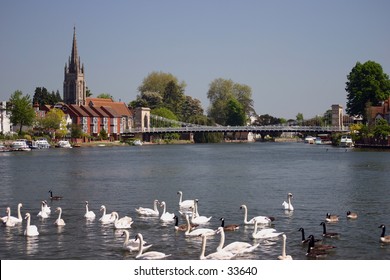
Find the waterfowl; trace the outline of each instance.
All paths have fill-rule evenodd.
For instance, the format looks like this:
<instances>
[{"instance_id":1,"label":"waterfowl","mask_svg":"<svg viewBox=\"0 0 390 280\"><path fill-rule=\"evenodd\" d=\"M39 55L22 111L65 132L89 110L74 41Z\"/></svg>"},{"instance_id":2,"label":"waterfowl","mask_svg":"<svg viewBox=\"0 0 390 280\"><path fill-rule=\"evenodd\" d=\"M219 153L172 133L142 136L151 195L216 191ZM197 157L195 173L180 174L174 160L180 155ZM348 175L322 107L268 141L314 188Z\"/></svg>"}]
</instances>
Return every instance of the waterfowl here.
<instances>
[{"instance_id":1,"label":"waterfowl","mask_svg":"<svg viewBox=\"0 0 390 280\"><path fill-rule=\"evenodd\" d=\"M294 259L290 256L292 255L286 255L286 236L284 233L282 236L282 254L279 256L278 257L279 260L291 260Z\"/></svg>"},{"instance_id":2,"label":"waterfowl","mask_svg":"<svg viewBox=\"0 0 390 280\"><path fill-rule=\"evenodd\" d=\"M207 234L203 234L201 235L202 239L202 245L201 249L200 260L227 260L232 258L236 255L231 252L223 250L217 251L206 256L205 255L206 246Z\"/></svg>"},{"instance_id":3,"label":"waterfowl","mask_svg":"<svg viewBox=\"0 0 390 280\"><path fill-rule=\"evenodd\" d=\"M18 210L18 217L11 216L11 211L10 207L7 207L6 212L7 215L6 216L1 218L2 222L5 223L10 219L14 224L21 223L22 223L23 219L21 213L21 207L23 206L22 203L18 203L17 212Z\"/></svg>"},{"instance_id":4,"label":"waterfowl","mask_svg":"<svg viewBox=\"0 0 390 280\"><path fill-rule=\"evenodd\" d=\"M291 200L293 197L294 196L290 193L288 193L287 196L287 203L285 200L282 204L282 206L283 206L285 210L293 211L294 209L293 205L291 204Z\"/></svg>"},{"instance_id":5,"label":"waterfowl","mask_svg":"<svg viewBox=\"0 0 390 280\"><path fill-rule=\"evenodd\" d=\"M47 205L47 201L45 200L42 202L44 203L43 207L43 211L47 213L49 216L51 214L51 210L49 206Z\"/></svg>"},{"instance_id":6,"label":"waterfowl","mask_svg":"<svg viewBox=\"0 0 390 280\"><path fill-rule=\"evenodd\" d=\"M126 229L131 228L133 221L131 217L125 216L121 218L119 218L119 214L115 211L111 213L111 215L114 220L114 225L115 229Z\"/></svg>"},{"instance_id":7,"label":"waterfowl","mask_svg":"<svg viewBox=\"0 0 390 280\"><path fill-rule=\"evenodd\" d=\"M65 226L66 224L62 218L61 217L62 213L62 209L61 207L57 207L55 212L59 212L59 216L58 217L54 223L55 225L60 226Z\"/></svg>"},{"instance_id":8,"label":"waterfowl","mask_svg":"<svg viewBox=\"0 0 390 280\"><path fill-rule=\"evenodd\" d=\"M139 246L138 251L139 251L135 258L138 259L151 260L162 259L170 256L170 254L166 254L161 252L155 251L143 252L144 250L144 246L143 237L141 233L138 233L135 238L135 240L136 242L139 238Z\"/></svg>"},{"instance_id":9,"label":"waterfowl","mask_svg":"<svg viewBox=\"0 0 390 280\"><path fill-rule=\"evenodd\" d=\"M122 248L131 252L134 251L138 251L139 249L139 244L140 240L139 239L135 240L135 239L130 240L129 237L130 235L128 230L123 230L122 236L125 236L125 239L123 243ZM146 245L146 241L143 240L143 251L147 250L148 249L152 246L152 244Z\"/></svg>"},{"instance_id":10,"label":"waterfowl","mask_svg":"<svg viewBox=\"0 0 390 280\"><path fill-rule=\"evenodd\" d=\"M179 207L182 208L187 208L194 207L195 201L196 200L183 200L183 195L182 191L178 191L177 193L179 196Z\"/></svg>"},{"instance_id":11,"label":"waterfowl","mask_svg":"<svg viewBox=\"0 0 390 280\"><path fill-rule=\"evenodd\" d=\"M178 222L178 218L175 214L174 218L175 220L175 224L174 226L176 231L187 231L188 226L187 224L183 224L179 225ZM193 229L199 225L191 224L190 222L190 230Z\"/></svg>"},{"instance_id":12,"label":"waterfowl","mask_svg":"<svg viewBox=\"0 0 390 280\"><path fill-rule=\"evenodd\" d=\"M27 225L25 230L24 233L25 236L38 236L39 234L37 227L35 225L31 225L30 222L31 222L31 218L30 213L26 213L25 216L26 221L27 219Z\"/></svg>"},{"instance_id":13,"label":"waterfowl","mask_svg":"<svg viewBox=\"0 0 390 280\"><path fill-rule=\"evenodd\" d=\"M63 198L62 196L53 196L53 192L51 190L47 191L50 193L50 199L53 200L59 200Z\"/></svg>"},{"instance_id":14,"label":"waterfowl","mask_svg":"<svg viewBox=\"0 0 390 280\"><path fill-rule=\"evenodd\" d=\"M6 208L7 218L5 224L4 222L5 226L10 227L12 227L16 225L16 224L13 219L12 220L10 214L11 212L10 207L8 207ZM15 218L14 216L13 218Z\"/></svg>"},{"instance_id":15,"label":"waterfowl","mask_svg":"<svg viewBox=\"0 0 390 280\"><path fill-rule=\"evenodd\" d=\"M113 223L115 219L115 217L110 214L108 214L106 213L106 209L105 205L101 205L100 210L101 211L103 212L101 217L98 219L103 223Z\"/></svg>"},{"instance_id":16,"label":"waterfowl","mask_svg":"<svg viewBox=\"0 0 390 280\"><path fill-rule=\"evenodd\" d=\"M163 207L163 212L160 217L160 220L167 222L169 222L173 221L174 216L176 216L172 213L170 213L166 211L166 205L165 201L163 201L160 203L160 207Z\"/></svg>"},{"instance_id":17,"label":"waterfowl","mask_svg":"<svg viewBox=\"0 0 390 280\"><path fill-rule=\"evenodd\" d=\"M332 214L328 213L327 212L325 220L328 222L335 222L339 221L339 216L335 215L330 215Z\"/></svg>"},{"instance_id":18,"label":"waterfowl","mask_svg":"<svg viewBox=\"0 0 390 280\"><path fill-rule=\"evenodd\" d=\"M382 228L382 232L380 237L380 241L383 243L390 243L390 235L385 235L386 228L384 224L381 225L377 228Z\"/></svg>"},{"instance_id":19,"label":"waterfowl","mask_svg":"<svg viewBox=\"0 0 390 280\"><path fill-rule=\"evenodd\" d=\"M255 223L254 230L252 234L252 238L257 239L271 239L276 238L281 235L284 233L282 232L278 232L273 228L267 228L257 231L257 227L258 223Z\"/></svg>"},{"instance_id":20,"label":"waterfowl","mask_svg":"<svg viewBox=\"0 0 390 280\"><path fill-rule=\"evenodd\" d=\"M85 211L84 217L88 219L94 219L96 216L94 212L89 210L88 207L88 201L85 201L86 213Z\"/></svg>"},{"instance_id":21,"label":"waterfowl","mask_svg":"<svg viewBox=\"0 0 390 280\"><path fill-rule=\"evenodd\" d=\"M220 218L221 222L221 226L224 230L225 231L234 231L239 229L239 225L237 224L233 224L225 225L225 221L223 217Z\"/></svg>"},{"instance_id":22,"label":"waterfowl","mask_svg":"<svg viewBox=\"0 0 390 280\"><path fill-rule=\"evenodd\" d=\"M198 237L203 234L212 235L214 235L216 231L208 228L198 228L191 231L190 221L188 215L185 215L185 217L187 225L187 229L185 232L185 236L188 237Z\"/></svg>"},{"instance_id":23,"label":"waterfowl","mask_svg":"<svg viewBox=\"0 0 390 280\"><path fill-rule=\"evenodd\" d=\"M310 248L318 250L327 250L336 248L336 246L324 244L316 244L315 241L316 240L313 235L309 235L308 239L307 239L309 243Z\"/></svg>"},{"instance_id":24,"label":"waterfowl","mask_svg":"<svg viewBox=\"0 0 390 280\"><path fill-rule=\"evenodd\" d=\"M153 209L149 208L140 207L135 209L138 214L142 216L159 216L159 211L157 206L158 202L158 201L156 198L153 203Z\"/></svg>"},{"instance_id":25,"label":"waterfowl","mask_svg":"<svg viewBox=\"0 0 390 280\"><path fill-rule=\"evenodd\" d=\"M44 201L42 201L41 204L41 211L36 215L39 217L43 218L47 218L50 216L47 214L48 213L44 211Z\"/></svg>"},{"instance_id":26,"label":"waterfowl","mask_svg":"<svg viewBox=\"0 0 390 280\"><path fill-rule=\"evenodd\" d=\"M211 220L212 216L209 217L197 215L197 207L198 203L196 201L195 206L196 207L190 207L191 211L192 209L191 223L199 225L201 224L205 224L209 222Z\"/></svg>"},{"instance_id":27,"label":"waterfowl","mask_svg":"<svg viewBox=\"0 0 390 280\"><path fill-rule=\"evenodd\" d=\"M335 232L327 232L326 228L326 224L323 222L322 221L320 225L324 226L323 227L323 234L321 234L325 237L330 238L334 238L339 237L339 234Z\"/></svg>"},{"instance_id":28,"label":"waterfowl","mask_svg":"<svg viewBox=\"0 0 390 280\"><path fill-rule=\"evenodd\" d=\"M306 254L307 257L310 258L323 258L327 257L328 254L326 250L319 250L311 247L309 241L308 246L308 248Z\"/></svg>"},{"instance_id":29,"label":"waterfowl","mask_svg":"<svg viewBox=\"0 0 390 280\"><path fill-rule=\"evenodd\" d=\"M301 241L304 245L304 243L308 243L309 241L310 240L305 238L304 227L303 229L302 227L297 230L300 231L301 231L302 239ZM319 239L315 239L314 242L320 242L323 240Z\"/></svg>"},{"instance_id":30,"label":"waterfowl","mask_svg":"<svg viewBox=\"0 0 390 280\"><path fill-rule=\"evenodd\" d=\"M219 226L216 232L216 233L221 235L219 246L216 249L216 251L221 251L221 250L230 252L236 255L244 253L251 252L259 246L259 242L254 245L251 244L246 242L236 241L233 242L229 244L224 247L225 237L224 228Z\"/></svg>"},{"instance_id":31,"label":"waterfowl","mask_svg":"<svg viewBox=\"0 0 390 280\"><path fill-rule=\"evenodd\" d=\"M357 219L358 216L357 213L349 211L347 211L347 218L350 219Z\"/></svg>"},{"instance_id":32,"label":"waterfowl","mask_svg":"<svg viewBox=\"0 0 390 280\"><path fill-rule=\"evenodd\" d=\"M272 220L272 218L271 217L263 216L257 216L248 221L247 218L247 211L248 213L247 207L246 205L242 205L241 204L240 209L244 209L244 224L255 224L255 220L257 223L264 224L270 224Z\"/></svg>"}]
</instances>

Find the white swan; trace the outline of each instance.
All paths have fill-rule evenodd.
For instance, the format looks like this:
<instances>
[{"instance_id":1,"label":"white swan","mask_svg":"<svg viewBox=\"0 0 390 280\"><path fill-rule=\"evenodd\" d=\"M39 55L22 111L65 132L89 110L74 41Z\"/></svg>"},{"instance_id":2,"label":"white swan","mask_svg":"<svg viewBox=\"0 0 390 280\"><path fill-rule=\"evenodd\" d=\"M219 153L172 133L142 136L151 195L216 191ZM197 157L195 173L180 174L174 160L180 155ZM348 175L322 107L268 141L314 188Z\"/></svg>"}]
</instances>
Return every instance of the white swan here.
<instances>
[{"instance_id":1,"label":"white swan","mask_svg":"<svg viewBox=\"0 0 390 280\"><path fill-rule=\"evenodd\" d=\"M86 202L85 200L86 213L85 211L84 217L88 219L94 219L96 216L94 212L89 210L88 205L89 205L87 200Z\"/></svg>"},{"instance_id":2,"label":"white swan","mask_svg":"<svg viewBox=\"0 0 390 280\"><path fill-rule=\"evenodd\" d=\"M44 203L43 208L44 212L46 212L49 216L51 214L51 210L49 206L47 205L47 201L45 200L42 202Z\"/></svg>"},{"instance_id":3,"label":"white swan","mask_svg":"<svg viewBox=\"0 0 390 280\"><path fill-rule=\"evenodd\" d=\"M41 211L36 215L39 217L43 218L47 218L50 216L47 214L48 213L44 211L44 201L42 201L41 204Z\"/></svg>"},{"instance_id":4,"label":"white swan","mask_svg":"<svg viewBox=\"0 0 390 280\"><path fill-rule=\"evenodd\" d=\"M209 222L211 220L212 216L209 217L197 215L197 207L198 203L196 202L194 206L196 207L192 207L189 209L192 209L191 223L200 225L201 224L205 224Z\"/></svg>"},{"instance_id":5,"label":"white swan","mask_svg":"<svg viewBox=\"0 0 390 280\"><path fill-rule=\"evenodd\" d=\"M7 218L5 224L4 222L5 226L10 227L12 227L16 225L16 222L15 224L14 219L11 219L10 213L11 213L10 207L7 207L6 210L7 216L6 216ZM12 217L14 218L16 217Z\"/></svg>"},{"instance_id":6,"label":"white swan","mask_svg":"<svg viewBox=\"0 0 390 280\"><path fill-rule=\"evenodd\" d=\"M283 232L277 232L275 229L271 228L267 228L257 231L257 227L258 223L255 223L254 230L252 234L252 237L255 239L270 239L275 238L283 234Z\"/></svg>"},{"instance_id":7,"label":"white swan","mask_svg":"<svg viewBox=\"0 0 390 280\"><path fill-rule=\"evenodd\" d=\"M291 200L293 197L294 196L290 193L288 193L287 196L287 203L285 200L282 204L282 206L283 206L285 210L293 211L294 209L293 205L291 204Z\"/></svg>"},{"instance_id":8,"label":"white swan","mask_svg":"<svg viewBox=\"0 0 390 280\"><path fill-rule=\"evenodd\" d=\"M215 235L215 230L210 229L206 228L198 228L194 230L191 231L191 226L190 221L188 215L185 215L187 225L187 229L185 232L185 236L188 237L199 237L203 234L204 235Z\"/></svg>"},{"instance_id":9,"label":"white swan","mask_svg":"<svg viewBox=\"0 0 390 280\"><path fill-rule=\"evenodd\" d=\"M110 214L107 214L106 212L106 208L103 204L102 206L101 204L100 211L103 211L101 218L99 218L99 222L100 221L103 223L113 223L115 219L115 217Z\"/></svg>"},{"instance_id":10,"label":"white swan","mask_svg":"<svg viewBox=\"0 0 390 280\"><path fill-rule=\"evenodd\" d=\"M221 251L217 251L206 256L205 255L206 245L207 235L203 234L202 236L201 234L202 240L202 245L200 257L200 260L227 260L232 258L236 255L231 252L222 250Z\"/></svg>"},{"instance_id":11,"label":"white swan","mask_svg":"<svg viewBox=\"0 0 390 280\"><path fill-rule=\"evenodd\" d=\"M143 253L144 248L143 241L143 237L141 233L138 233L135 239L135 240L139 239L139 243L138 254L136 255L136 259L153 260L166 258L167 257L171 255L160 252L156 251L151 251Z\"/></svg>"},{"instance_id":12,"label":"white swan","mask_svg":"<svg viewBox=\"0 0 390 280\"><path fill-rule=\"evenodd\" d=\"M294 259L290 256L292 255L286 255L286 236L284 233L282 236L283 241L282 248L282 255L278 256L278 259L281 260L292 260Z\"/></svg>"},{"instance_id":13,"label":"white swan","mask_svg":"<svg viewBox=\"0 0 390 280\"><path fill-rule=\"evenodd\" d=\"M66 225L65 221L61 218L62 213L62 209L61 207L57 207L55 212L59 212L59 216L58 217L54 223L55 225L60 226L64 226Z\"/></svg>"},{"instance_id":14,"label":"white swan","mask_svg":"<svg viewBox=\"0 0 390 280\"><path fill-rule=\"evenodd\" d=\"M14 224L21 223L22 223L23 219L21 213L21 207L23 206L22 203L19 203L18 206L18 217L11 216L11 211L10 207L7 207L7 209L9 209L9 212L7 212L8 210L6 210L6 211L7 215L0 219L4 222L2 223L6 223L8 220L9 218Z\"/></svg>"},{"instance_id":15,"label":"white swan","mask_svg":"<svg viewBox=\"0 0 390 280\"><path fill-rule=\"evenodd\" d=\"M163 207L163 212L160 217L160 220L167 222L172 222L174 218L175 215L172 213L166 212L166 205L165 201L163 201L160 203L160 207Z\"/></svg>"},{"instance_id":16,"label":"white swan","mask_svg":"<svg viewBox=\"0 0 390 280\"><path fill-rule=\"evenodd\" d=\"M216 233L221 235L220 242L216 250L217 251L225 251L230 252L236 255L244 253L252 252L254 250L260 245L260 243L256 243L255 245L245 242L236 241L229 244L224 247L225 237L224 228L219 226Z\"/></svg>"},{"instance_id":17,"label":"white swan","mask_svg":"<svg viewBox=\"0 0 390 280\"><path fill-rule=\"evenodd\" d=\"M30 222L31 222L31 218L30 213L26 213L25 216L26 221L27 219L27 225L25 230L24 233L25 236L38 236L39 234L37 227L35 225L31 225Z\"/></svg>"},{"instance_id":18,"label":"white swan","mask_svg":"<svg viewBox=\"0 0 390 280\"><path fill-rule=\"evenodd\" d=\"M133 221L131 217L125 216L119 219L119 214L115 211L110 214L113 216L114 220L114 227L117 229L124 229L131 228Z\"/></svg>"},{"instance_id":19,"label":"white swan","mask_svg":"<svg viewBox=\"0 0 390 280\"><path fill-rule=\"evenodd\" d=\"M247 218L247 211L248 213L247 207L246 205L242 205L241 204L240 209L244 209L244 224L255 224L255 221L260 224L270 224L272 220L270 217L264 216L257 216L248 221Z\"/></svg>"},{"instance_id":20,"label":"white swan","mask_svg":"<svg viewBox=\"0 0 390 280\"><path fill-rule=\"evenodd\" d=\"M159 216L159 211L157 205L158 201L159 200L155 199L153 205L153 209L149 208L140 207L135 209L138 214L142 216Z\"/></svg>"},{"instance_id":21,"label":"white swan","mask_svg":"<svg viewBox=\"0 0 390 280\"><path fill-rule=\"evenodd\" d=\"M182 200L183 196L183 195L182 191L178 191L177 193L180 197L179 198L179 207L182 208L187 208L187 209L194 206L195 202L195 200L184 200L184 201Z\"/></svg>"},{"instance_id":22,"label":"white swan","mask_svg":"<svg viewBox=\"0 0 390 280\"><path fill-rule=\"evenodd\" d=\"M130 240L129 237L130 235L128 230L123 230L122 236L125 236L125 239L123 243L122 248L131 252L134 251L138 251L139 249L139 244L140 240L139 239L135 240L134 239ZM145 246L146 242L147 241L143 241L143 251L147 250L148 249L153 245L151 244Z\"/></svg>"}]
</instances>

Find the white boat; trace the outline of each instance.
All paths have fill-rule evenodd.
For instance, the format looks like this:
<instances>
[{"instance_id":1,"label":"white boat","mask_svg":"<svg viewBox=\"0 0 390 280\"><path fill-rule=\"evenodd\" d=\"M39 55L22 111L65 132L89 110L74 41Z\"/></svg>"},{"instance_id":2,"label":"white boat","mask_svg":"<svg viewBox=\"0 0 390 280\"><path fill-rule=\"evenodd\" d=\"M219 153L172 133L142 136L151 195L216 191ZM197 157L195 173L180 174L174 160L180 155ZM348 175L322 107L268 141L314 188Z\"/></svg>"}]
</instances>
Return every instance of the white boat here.
<instances>
[{"instance_id":1,"label":"white boat","mask_svg":"<svg viewBox=\"0 0 390 280\"><path fill-rule=\"evenodd\" d=\"M47 140L48 139L42 138L37 140L36 139L35 144L38 149L41 149L50 148L50 145Z\"/></svg>"},{"instance_id":2,"label":"white boat","mask_svg":"<svg viewBox=\"0 0 390 280\"><path fill-rule=\"evenodd\" d=\"M304 140L304 143L313 144L315 143L315 140L316 138L312 136L306 136Z\"/></svg>"},{"instance_id":3,"label":"white boat","mask_svg":"<svg viewBox=\"0 0 390 280\"><path fill-rule=\"evenodd\" d=\"M31 151L31 148L28 146L27 141L26 139L16 139L16 140L12 142L11 147L12 150L15 151Z\"/></svg>"},{"instance_id":4,"label":"white boat","mask_svg":"<svg viewBox=\"0 0 390 280\"><path fill-rule=\"evenodd\" d=\"M135 140L133 143L133 145L138 146L142 146L142 141L140 140Z\"/></svg>"},{"instance_id":5,"label":"white boat","mask_svg":"<svg viewBox=\"0 0 390 280\"><path fill-rule=\"evenodd\" d=\"M350 135L342 135L340 142L340 147L353 147L354 145L353 141Z\"/></svg>"},{"instance_id":6,"label":"white boat","mask_svg":"<svg viewBox=\"0 0 390 280\"><path fill-rule=\"evenodd\" d=\"M315 144L319 145L323 144L322 139L320 137L316 137L318 138L315 138Z\"/></svg>"},{"instance_id":7,"label":"white boat","mask_svg":"<svg viewBox=\"0 0 390 280\"><path fill-rule=\"evenodd\" d=\"M56 147L59 148L72 148L71 143L70 145L69 141L65 140L61 140L57 143Z\"/></svg>"}]
</instances>

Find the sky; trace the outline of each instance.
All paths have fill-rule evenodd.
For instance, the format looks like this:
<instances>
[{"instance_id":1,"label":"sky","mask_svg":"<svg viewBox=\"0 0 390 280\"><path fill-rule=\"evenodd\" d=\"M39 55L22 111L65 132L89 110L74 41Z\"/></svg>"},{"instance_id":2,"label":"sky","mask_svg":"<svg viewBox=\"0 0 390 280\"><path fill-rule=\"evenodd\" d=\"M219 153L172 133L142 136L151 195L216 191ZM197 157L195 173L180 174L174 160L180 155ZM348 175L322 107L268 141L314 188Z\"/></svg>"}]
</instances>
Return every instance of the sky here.
<instances>
[{"instance_id":1,"label":"sky","mask_svg":"<svg viewBox=\"0 0 390 280\"><path fill-rule=\"evenodd\" d=\"M268 114L277 118L295 119L298 113L302 113L305 119L324 114L334 104L340 104L345 110L346 100L345 84L348 75L357 62L374 61L381 64L385 73L390 74L390 0L294 0L244 0L240 1L224 0L164 0L127 1L75 0L60 1L42 0L27 1L14 0L0 2L0 100L7 101L15 90L20 90L32 97L36 87L44 87L51 91L58 91L63 95L64 67L71 53L73 28L76 27L77 46L80 59L84 63L86 84L94 96L104 93L112 95L116 101L131 102L139 93L137 89L152 71L170 73L186 84L185 94L200 100L205 112L210 104L206 96L211 82L217 78L230 79L235 83L248 85L251 89L257 115Z\"/></svg>"}]
</instances>

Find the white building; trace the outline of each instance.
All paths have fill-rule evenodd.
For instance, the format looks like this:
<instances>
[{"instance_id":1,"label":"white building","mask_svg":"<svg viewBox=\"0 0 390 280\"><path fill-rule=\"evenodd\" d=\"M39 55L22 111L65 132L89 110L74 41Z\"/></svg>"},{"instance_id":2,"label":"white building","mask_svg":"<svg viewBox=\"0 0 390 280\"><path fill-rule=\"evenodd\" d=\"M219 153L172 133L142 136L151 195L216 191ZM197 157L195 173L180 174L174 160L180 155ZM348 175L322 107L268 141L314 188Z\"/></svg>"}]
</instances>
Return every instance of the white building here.
<instances>
[{"instance_id":1,"label":"white building","mask_svg":"<svg viewBox=\"0 0 390 280\"><path fill-rule=\"evenodd\" d=\"M6 110L6 101L0 101L0 133L4 134L9 134L11 131L10 115L9 114Z\"/></svg>"}]
</instances>

